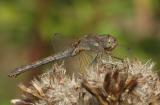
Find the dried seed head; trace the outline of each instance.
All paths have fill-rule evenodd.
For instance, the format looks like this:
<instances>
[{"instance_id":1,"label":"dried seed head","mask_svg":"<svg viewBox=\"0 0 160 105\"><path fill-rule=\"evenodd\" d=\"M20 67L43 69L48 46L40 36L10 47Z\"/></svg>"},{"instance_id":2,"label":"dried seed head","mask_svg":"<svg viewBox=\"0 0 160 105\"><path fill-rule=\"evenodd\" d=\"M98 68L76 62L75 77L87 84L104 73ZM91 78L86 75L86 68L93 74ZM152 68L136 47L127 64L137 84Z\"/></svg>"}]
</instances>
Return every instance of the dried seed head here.
<instances>
[{"instance_id":1,"label":"dried seed head","mask_svg":"<svg viewBox=\"0 0 160 105\"><path fill-rule=\"evenodd\" d=\"M137 60L132 61L127 59L123 61L119 61L112 59L101 59L95 64L86 69L86 73L82 74L81 78L74 76L70 77L66 75L66 71L63 66L64 65L59 65L55 64L52 69L45 73L40 76L39 80L35 79L31 82L31 86L27 87L21 84L19 87L23 92L22 98L18 100L16 99L11 100L11 103L15 105L19 105L19 103L27 104L32 105L32 104L37 105L98 105L96 104L103 105L155 105L159 105L160 99L160 81L158 75L152 70L154 64L149 61L144 64Z\"/></svg>"}]
</instances>

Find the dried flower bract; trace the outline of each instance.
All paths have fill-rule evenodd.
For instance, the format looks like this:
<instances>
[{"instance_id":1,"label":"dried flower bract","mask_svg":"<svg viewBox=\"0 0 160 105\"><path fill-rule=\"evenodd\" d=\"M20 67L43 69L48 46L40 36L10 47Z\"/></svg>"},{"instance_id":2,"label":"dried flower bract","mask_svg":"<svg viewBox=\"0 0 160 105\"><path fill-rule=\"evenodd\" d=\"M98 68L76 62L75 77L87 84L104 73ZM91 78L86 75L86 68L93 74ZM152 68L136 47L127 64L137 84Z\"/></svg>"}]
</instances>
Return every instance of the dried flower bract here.
<instances>
[{"instance_id":1,"label":"dried flower bract","mask_svg":"<svg viewBox=\"0 0 160 105\"><path fill-rule=\"evenodd\" d=\"M71 77L66 74L66 70L62 65L54 64L52 68L46 73L42 74L39 78L39 80L35 79L31 82L31 86L27 87L21 84L20 83L19 87L23 92L21 99L14 99L10 102L15 105L72 105L159 105L160 101L160 81L158 75L153 70L154 65L150 60L144 64L137 60L132 60L126 59L122 61L121 60L109 59L109 60L101 58L96 64L92 65L88 68L86 68L85 73L78 76L73 76Z\"/></svg>"}]
</instances>

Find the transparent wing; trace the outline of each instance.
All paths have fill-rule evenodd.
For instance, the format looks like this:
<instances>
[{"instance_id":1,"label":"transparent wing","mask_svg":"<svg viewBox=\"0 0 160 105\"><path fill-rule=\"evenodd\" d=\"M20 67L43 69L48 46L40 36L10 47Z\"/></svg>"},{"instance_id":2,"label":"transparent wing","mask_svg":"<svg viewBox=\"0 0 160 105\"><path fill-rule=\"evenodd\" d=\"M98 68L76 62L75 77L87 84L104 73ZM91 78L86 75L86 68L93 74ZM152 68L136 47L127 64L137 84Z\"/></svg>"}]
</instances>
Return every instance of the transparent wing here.
<instances>
[{"instance_id":1,"label":"transparent wing","mask_svg":"<svg viewBox=\"0 0 160 105\"><path fill-rule=\"evenodd\" d=\"M81 73L82 71L82 73L90 66L91 66L95 59L97 54L92 52L90 52L84 51L86 52L81 52L79 55L79 68Z\"/></svg>"}]
</instances>

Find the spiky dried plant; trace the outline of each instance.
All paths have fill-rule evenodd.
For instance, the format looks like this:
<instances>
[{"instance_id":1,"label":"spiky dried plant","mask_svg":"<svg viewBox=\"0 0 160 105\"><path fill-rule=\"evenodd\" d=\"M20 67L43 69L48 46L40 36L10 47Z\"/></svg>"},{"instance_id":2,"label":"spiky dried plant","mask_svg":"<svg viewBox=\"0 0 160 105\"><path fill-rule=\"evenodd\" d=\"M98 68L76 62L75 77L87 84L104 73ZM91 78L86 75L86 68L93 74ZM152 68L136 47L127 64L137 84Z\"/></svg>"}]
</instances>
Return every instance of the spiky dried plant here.
<instances>
[{"instance_id":1,"label":"spiky dried plant","mask_svg":"<svg viewBox=\"0 0 160 105\"><path fill-rule=\"evenodd\" d=\"M132 60L126 59L122 61L118 60L110 59L108 60L100 59L97 63L92 65L88 68L87 68L85 73L78 76L74 76L70 77L66 74L66 69L64 69L63 65L59 65L55 64L47 73L42 74L39 78L39 80L35 79L31 82L31 86L27 87L21 84L19 87L22 90L23 94L21 99L11 99L11 103L15 105L160 105L160 80L156 72L153 71L154 64L150 61L143 64L138 60Z\"/></svg>"}]
</instances>

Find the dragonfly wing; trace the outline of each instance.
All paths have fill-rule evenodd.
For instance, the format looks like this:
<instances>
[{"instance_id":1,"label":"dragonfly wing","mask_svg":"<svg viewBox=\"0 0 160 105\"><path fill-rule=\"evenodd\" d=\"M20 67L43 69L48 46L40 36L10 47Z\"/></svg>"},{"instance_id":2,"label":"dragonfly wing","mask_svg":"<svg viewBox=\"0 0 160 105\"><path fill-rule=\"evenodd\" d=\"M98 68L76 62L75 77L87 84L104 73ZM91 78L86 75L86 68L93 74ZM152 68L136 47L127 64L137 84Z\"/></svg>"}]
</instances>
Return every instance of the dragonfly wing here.
<instances>
[{"instance_id":1,"label":"dragonfly wing","mask_svg":"<svg viewBox=\"0 0 160 105\"><path fill-rule=\"evenodd\" d=\"M86 69L87 68L92 64L94 59L95 59L96 55L95 53L89 52L82 52L79 54L79 58L80 70L82 72L84 72Z\"/></svg>"}]
</instances>

